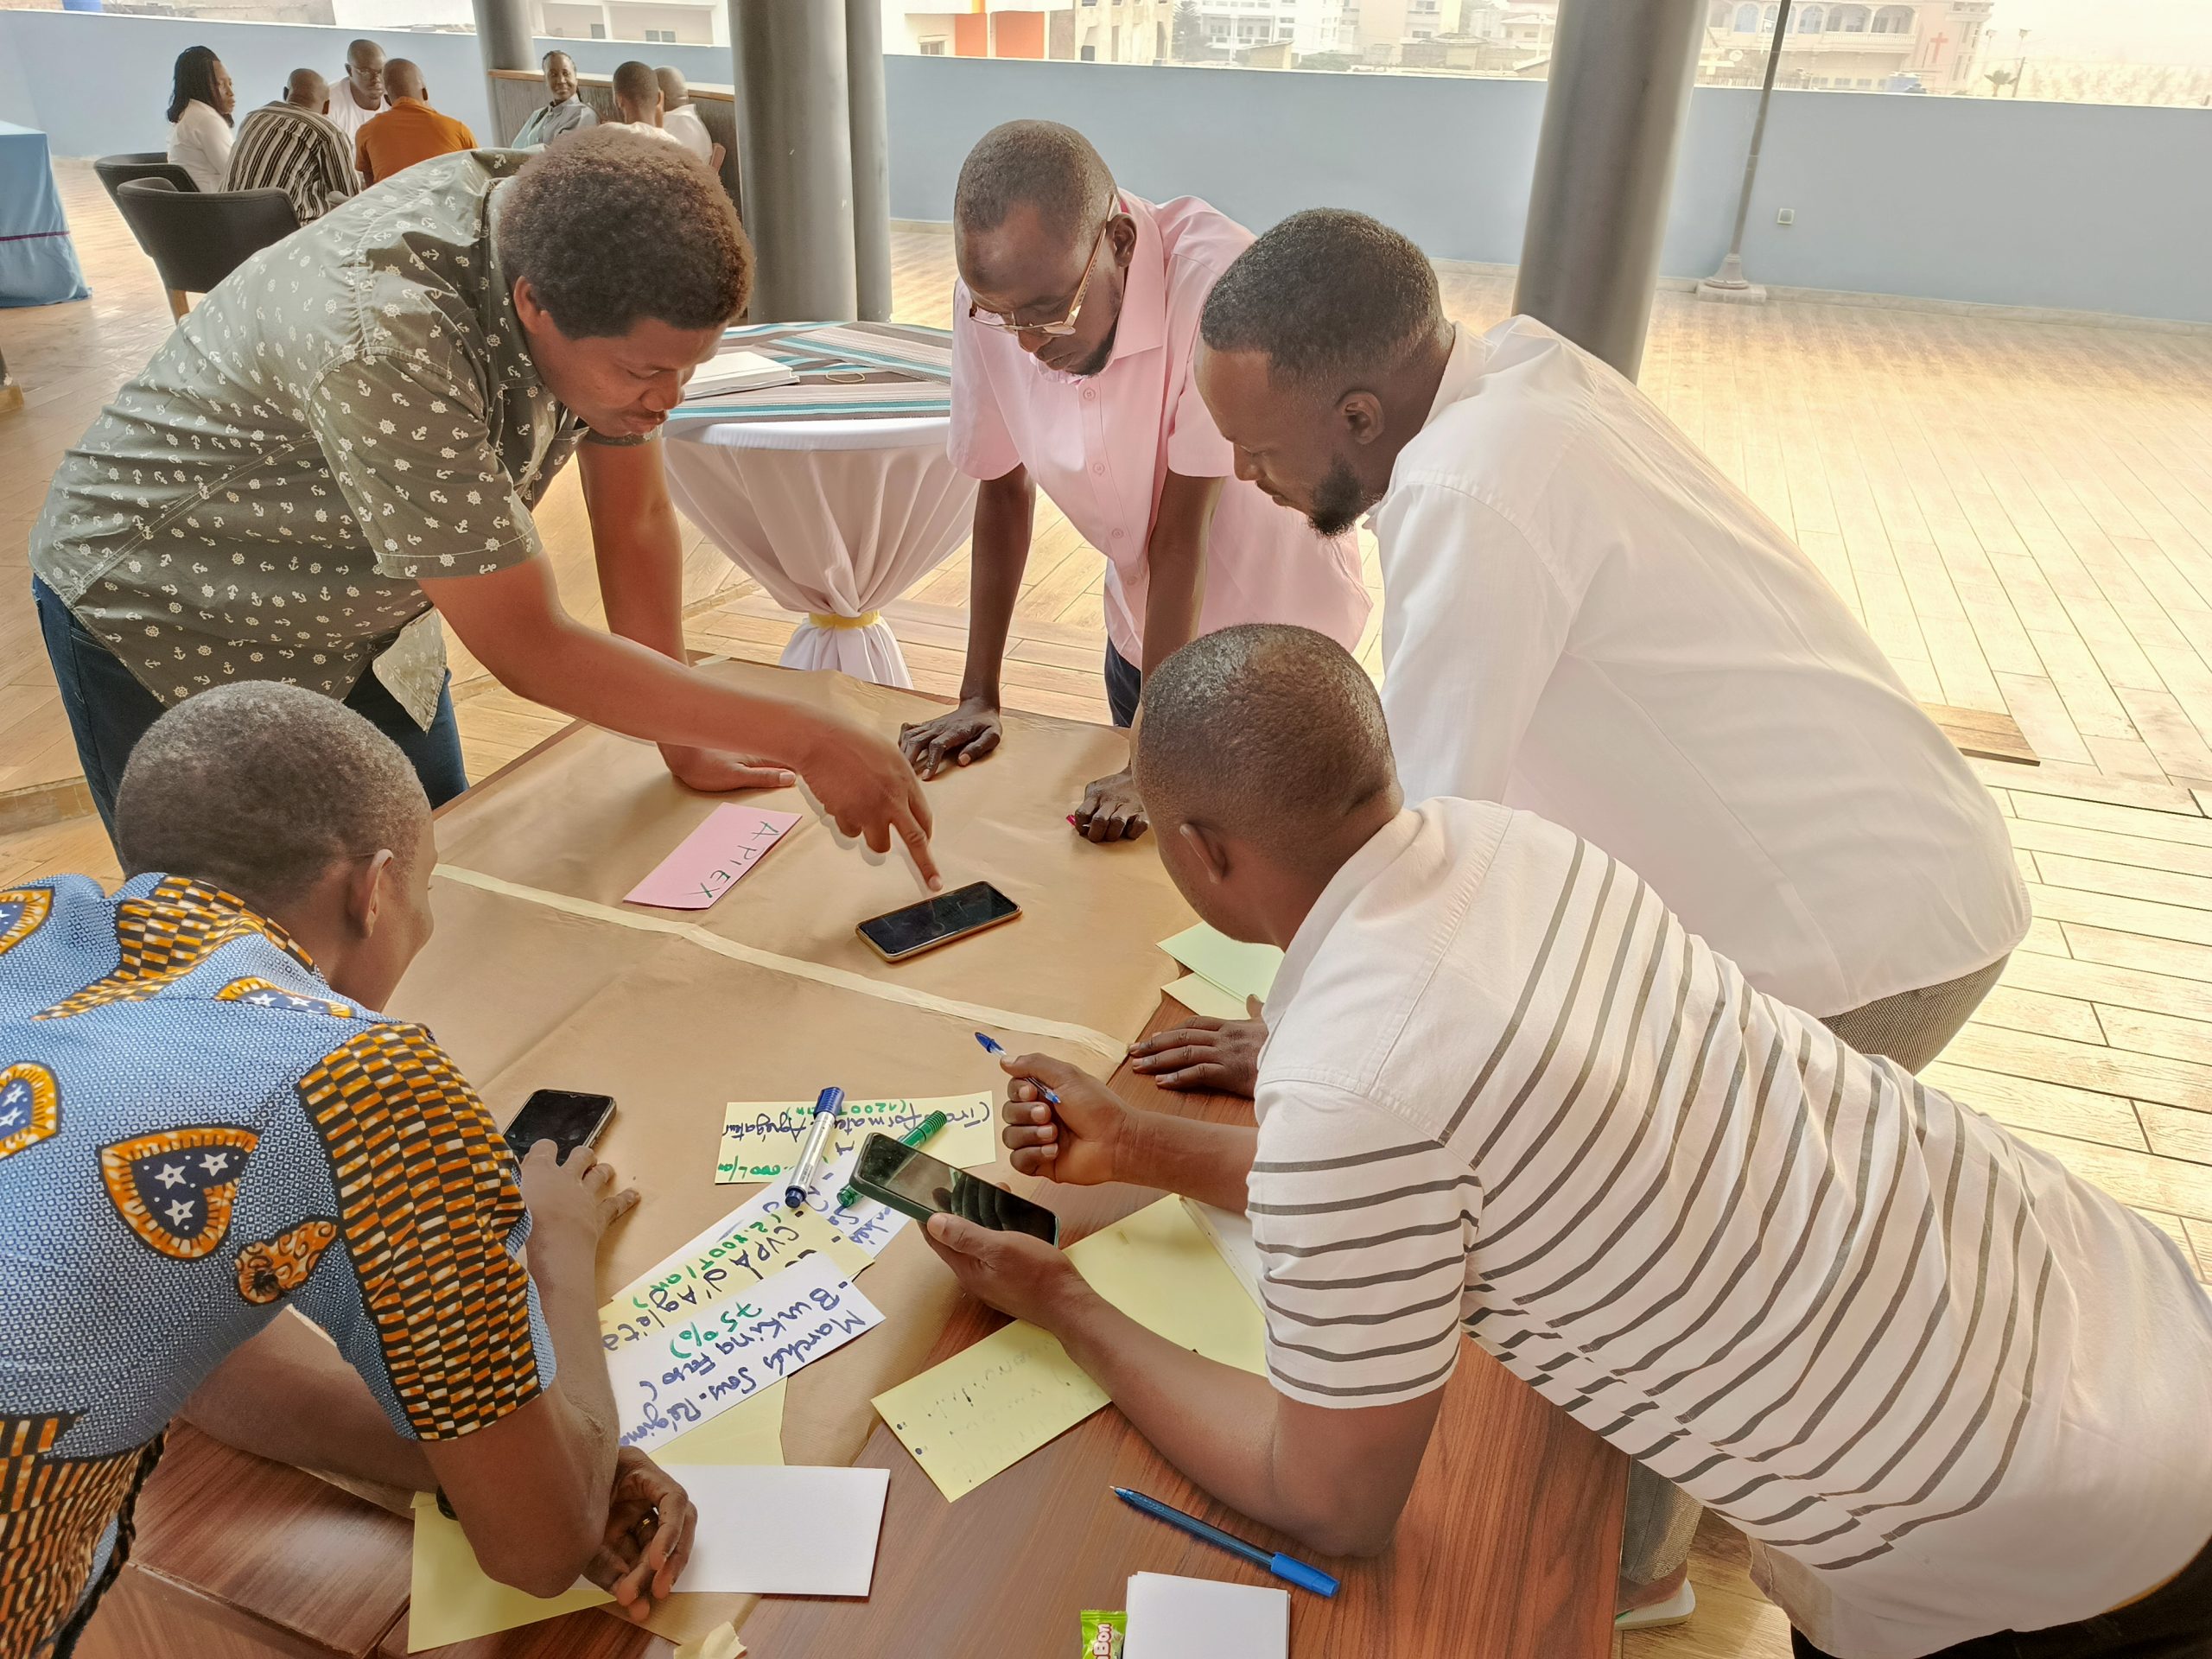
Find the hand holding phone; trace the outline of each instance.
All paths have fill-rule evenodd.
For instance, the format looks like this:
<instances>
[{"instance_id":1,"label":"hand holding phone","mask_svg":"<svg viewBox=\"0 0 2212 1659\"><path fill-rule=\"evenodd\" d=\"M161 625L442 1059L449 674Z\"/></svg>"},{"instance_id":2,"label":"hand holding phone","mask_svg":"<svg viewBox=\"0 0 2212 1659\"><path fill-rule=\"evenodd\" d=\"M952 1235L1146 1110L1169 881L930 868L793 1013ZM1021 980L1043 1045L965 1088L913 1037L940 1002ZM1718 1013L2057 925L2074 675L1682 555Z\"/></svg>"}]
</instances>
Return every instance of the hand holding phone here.
<instances>
[{"instance_id":1,"label":"hand holding phone","mask_svg":"<svg viewBox=\"0 0 2212 1659\"><path fill-rule=\"evenodd\" d=\"M578 1147L594 1145L614 1111L615 1101L608 1095L542 1088L532 1094L508 1126L505 1139L519 1160L539 1141L553 1141L563 1160Z\"/></svg>"},{"instance_id":2,"label":"hand holding phone","mask_svg":"<svg viewBox=\"0 0 2212 1659\"><path fill-rule=\"evenodd\" d=\"M1058 1242L1058 1221L1052 1211L882 1134L872 1133L863 1143L851 1184L863 1195L921 1222L938 1213L954 1215L995 1230L1021 1232L1052 1244Z\"/></svg>"}]
</instances>

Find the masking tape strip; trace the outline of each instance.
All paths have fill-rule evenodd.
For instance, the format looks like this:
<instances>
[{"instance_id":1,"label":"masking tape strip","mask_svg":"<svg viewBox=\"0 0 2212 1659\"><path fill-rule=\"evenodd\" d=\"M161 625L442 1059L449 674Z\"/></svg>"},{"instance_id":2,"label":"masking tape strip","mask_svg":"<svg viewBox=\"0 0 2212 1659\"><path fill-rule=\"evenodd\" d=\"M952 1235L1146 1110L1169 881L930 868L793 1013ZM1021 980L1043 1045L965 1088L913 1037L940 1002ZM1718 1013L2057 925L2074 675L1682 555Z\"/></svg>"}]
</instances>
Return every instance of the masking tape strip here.
<instances>
[{"instance_id":1,"label":"masking tape strip","mask_svg":"<svg viewBox=\"0 0 2212 1659\"><path fill-rule=\"evenodd\" d=\"M442 862L436 867L435 874L497 894L528 902L582 918L610 923L638 931L681 938L696 945L733 960L837 988L954 1017L976 1026L995 1027L1080 1045L1118 1062L1126 1054L1127 1044L1090 1028L936 995L909 987L888 984L852 972L762 950L712 933L697 925L612 906L513 882Z\"/></svg>"}]
</instances>

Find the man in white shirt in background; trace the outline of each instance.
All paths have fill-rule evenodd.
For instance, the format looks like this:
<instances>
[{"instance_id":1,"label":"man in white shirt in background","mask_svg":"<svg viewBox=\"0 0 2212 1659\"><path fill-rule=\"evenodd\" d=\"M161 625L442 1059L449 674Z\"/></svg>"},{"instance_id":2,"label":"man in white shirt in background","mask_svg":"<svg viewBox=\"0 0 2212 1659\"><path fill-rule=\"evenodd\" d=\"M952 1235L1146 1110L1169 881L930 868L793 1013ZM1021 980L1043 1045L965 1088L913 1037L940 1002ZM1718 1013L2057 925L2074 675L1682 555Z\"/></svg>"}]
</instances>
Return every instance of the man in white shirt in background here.
<instances>
[{"instance_id":1,"label":"man in white shirt in background","mask_svg":"<svg viewBox=\"0 0 2212 1659\"><path fill-rule=\"evenodd\" d=\"M661 128L703 160L711 161L716 145L692 101L683 75L673 67L658 67L653 72L663 94Z\"/></svg>"},{"instance_id":2,"label":"man in white shirt in background","mask_svg":"<svg viewBox=\"0 0 2212 1659\"><path fill-rule=\"evenodd\" d=\"M391 107L385 86L385 53L376 42L364 38L353 41L346 50L345 75L332 92L327 116L344 135L348 156L353 156L361 126Z\"/></svg>"},{"instance_id":3,"label":"man in white shirt in background","mask_svg":"<svg viewBox=\"0 0 2212 1659\"><path fill-rule=\"evenodd\" d=\"M1046 1055L1010 1056L1002 1137L1015 1170L1071 1184L1132 1182L1248 1213L1261 1259L1268 1376L1260 1378L1188 1351L1115 1309L1044 1241L938 1215L926 1235L970 1294L1052 1334L1168 1460L1221 1502L1332 1555L1385 1549L1437 1427L1440 1392L1473 1343L1593 1433L1711 1504L1751 1538L1752 1576L1789 1616L1801 1659L2199 1659L2212 1649L2212 1313L2183 1253L2156 1227L1994 1123L1753 987L1628 866L1553 823L1491 803L1440 798L1405 810L1376 688L1346 652L1309 630L1255 625L1200 638L1148 676L1136 735L1135 778L1168 873L1202 918L1235 939L1282 946L1251 1128L1134 1109L1078 1069ZM1448 1625L1454 1586L1421 1587Z\"/></svg>"},{"instance_id":4,"label":"man in white shirt in background","mask_svg":"<svg viewBox=\"0 0 2212 1659\"><path fill-rule=\"evenodd\" d=\"M663 92L655 69L639 60L626 60L617 67L612 77L612 92L616 109L615 119L688 149L682 138L664 124ZM719 171L724 152L721 146L712 143L702 157L712 170Z\"/></svg>"},{"instance_id":5,"label":"man in white shirt in background","mask_svg":"<svg viewBox=\"0 0 2212 1659\"><path fill-rule=\"evenodd\" d=\"M1996 804L1809 561L1629 380L1537 322L1518 317L1477 336L1444 317L1433 269L1411 241L1362 214L1322 209L1293 215L1259 238L1214 287L1202 322L1198 382L1243 477L1331 535L1372 511L1385 593L1383 699L1407 798L1487 799L1537 810L1619 857L1757 988L1821 1018L1852 1046L1917 1070L1936 1057L1994 983L2031 915ZM1202 1024L1143 1044L1140 1070L1211 1083L1227 1065L1249 1088L1257 1034L1247 1022ZM1629 1560L1649 1550L1652 1603L1678 1615L1694 1605L1683 1577L1695 1508L1632 1503Z\"/></svg>"}]
</instances>

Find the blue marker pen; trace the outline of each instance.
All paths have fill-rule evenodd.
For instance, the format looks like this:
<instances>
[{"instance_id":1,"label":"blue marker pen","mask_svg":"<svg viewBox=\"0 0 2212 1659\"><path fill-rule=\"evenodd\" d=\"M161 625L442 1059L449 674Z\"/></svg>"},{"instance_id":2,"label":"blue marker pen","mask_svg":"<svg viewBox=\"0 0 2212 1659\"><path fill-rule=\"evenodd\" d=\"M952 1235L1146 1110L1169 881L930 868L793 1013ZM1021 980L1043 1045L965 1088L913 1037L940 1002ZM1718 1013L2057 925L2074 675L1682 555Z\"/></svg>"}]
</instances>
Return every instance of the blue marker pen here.
<instances>
[{"instance_id":1,"label":"blue marker pen","mask_svg":"<svg viewBox=\"0 0 2212 1659\"><path fill-rule=\"evenodd\" d=\"M1002 1056L1006 1052L1001 1045L985 1033L978 1032L974 1034L981 1046L993 1056ZM1056 1093L1039 1081L1033 1077L1025 1079L1037 1089L1041 1097L1052 1105L1057 1106L1061 1103Z\"/></svg>"},{"instance_id":2,"label":"blue marker pen","mask_svg":"<svg viewBox=\"0 0 2212 1659\"><path fill-rule=\"evenodd\" d=\"M844 1100L842 1089L833 1086L822 1090L817 1101L810 1129L802 1145L799 1159L789 1175L785 1193L787 1205L795 1210L804 1205L807 1192L822 1173L822 1158L836 1124L837 1113Z\"/></svg>"}]
</instances>

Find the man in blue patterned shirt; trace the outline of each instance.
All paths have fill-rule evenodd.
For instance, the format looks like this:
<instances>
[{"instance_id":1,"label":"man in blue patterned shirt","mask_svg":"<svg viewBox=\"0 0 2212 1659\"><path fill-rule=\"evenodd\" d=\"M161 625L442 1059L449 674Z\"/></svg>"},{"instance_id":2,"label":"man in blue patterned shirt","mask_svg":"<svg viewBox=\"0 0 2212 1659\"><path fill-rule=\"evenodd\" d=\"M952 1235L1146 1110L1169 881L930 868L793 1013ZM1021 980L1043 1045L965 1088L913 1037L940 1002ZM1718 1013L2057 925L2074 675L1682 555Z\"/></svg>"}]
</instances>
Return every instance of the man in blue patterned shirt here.
<instances>
[{"instance_id":1,"label":"man in blue patterned shirt","mask_svg":"<svg viewBox=\"0 0 2212 1659\"><path fill-rule=\"evenodd\" d=\"M122 781L117 825L128 879L112 897L78 875L0 891L0 1659L67 1653L128 1547L130 1505L179 1412L248 1450L446 1494L489 1573L539 1595L564 1590L588 1565L636 1617L669 1589L689 1542L690 1504L646 1460L621 1452L597 1325L594 1255L603 1227L635 1201L585 1152L560 1165L543 1144L518 1169L481 1101L426 1030L375 1012L430 934L431 821L405 758L360 716L306 690L250 682L211 690L163 715L142 741ZM331 1344L283 1316L287 1305L321 1328Z\"/></svg>"}]
</instances>

